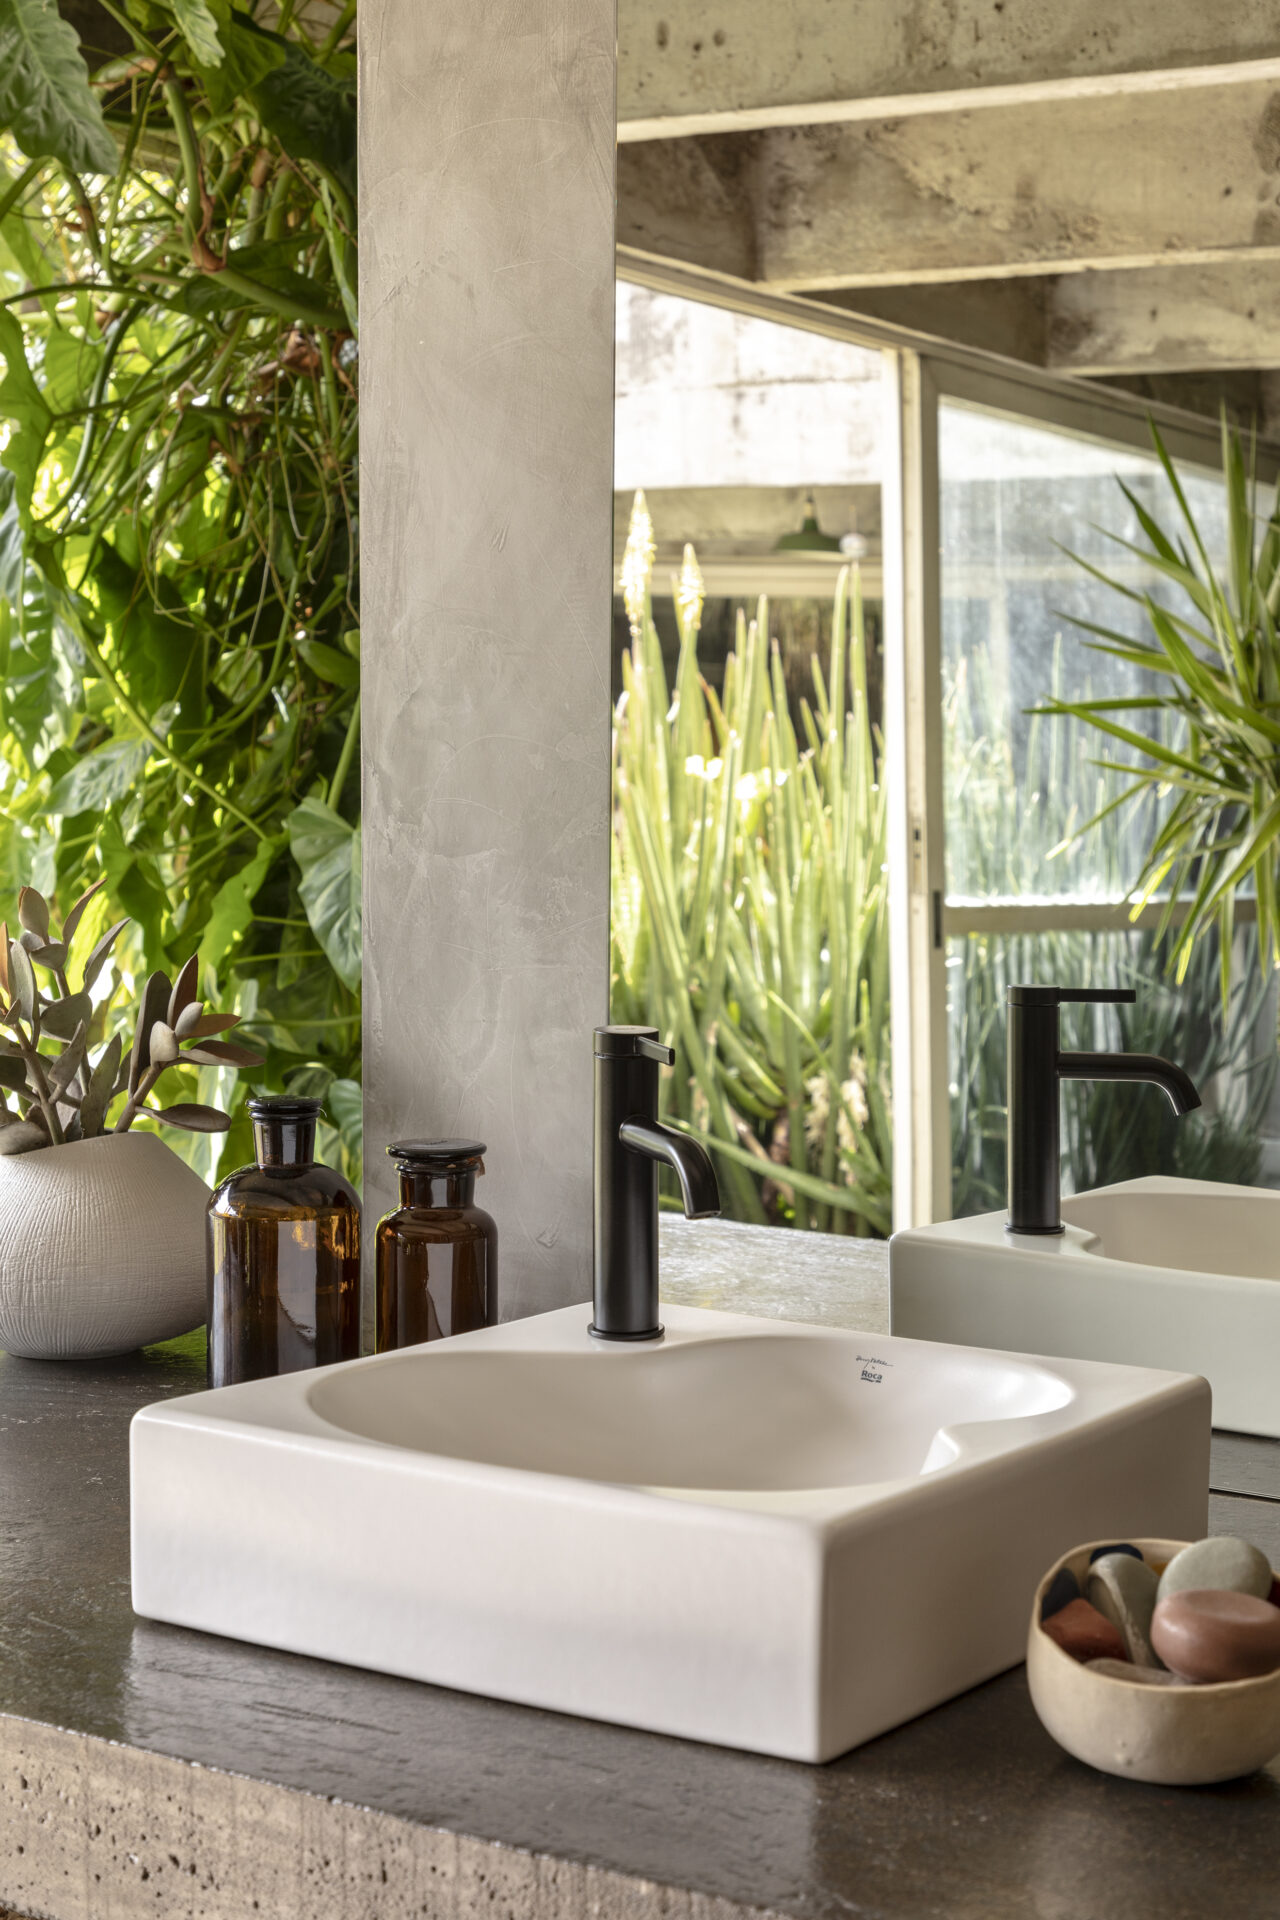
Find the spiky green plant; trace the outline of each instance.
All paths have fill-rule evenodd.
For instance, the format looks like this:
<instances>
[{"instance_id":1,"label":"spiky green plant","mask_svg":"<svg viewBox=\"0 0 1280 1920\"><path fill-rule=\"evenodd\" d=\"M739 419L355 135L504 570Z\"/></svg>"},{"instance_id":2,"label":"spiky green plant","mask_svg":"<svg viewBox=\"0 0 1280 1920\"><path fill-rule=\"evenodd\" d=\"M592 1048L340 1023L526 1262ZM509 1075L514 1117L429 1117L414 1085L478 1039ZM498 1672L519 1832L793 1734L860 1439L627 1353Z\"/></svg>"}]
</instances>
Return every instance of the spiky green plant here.
<instances>
[{"instance_id":1,"label":"spiky green plant","mask_svg":"<svg viewBox=\"0 0 1280 1920\"><path fill-rule=\"evenodd\" d=\"M1196 943L1217 932L1223 1004L1229 997L1235 904L1245 890L1256 897L1259 959L1267 969L1280 965L1280 509L1264 518L1240 434L1223 419L1222 438L1227 530L1225 565L1215 561L1159 430L1150 426L1155 450L1174 499L1179 525L1168 533L1123 482L1119 482L1148 546L1112 536L1117 546L1140 557L1165 583L1166 598L1118 580L1077 555L1078 563L1112 592L1142 609L1146 641L1101 624L1075 619L1097 651L1157 676L1155 689L1122 698L1048 701L1040 711L1081 720L1129 752L1128 760L1102 762L1125 783L1079 832L1087 835L1112 813L1168 790L1173 801L1149 841L1132 889L1136 911L1158 895L1166 900L1160 931L1169 935L1170 964L1183 979Z\"/></svg>"},{"instance_id":2,"label":"spiky green plant","mask_svg":"<svg viewBox=\"0 0 1280 1920\"><path fill-rule=\"evenodd\" d=\"M674 593L681 644L674 689L668 687L650 601L653 548L642 496L638 496L623 581L632 631L615 725L612 920L612 1009L614 1019L654 1024L676 1051L676 1066L662 1078L666 1115L705 1136L717 1161L727 1211L738 1218L885 1235L891 1223L885 800L867 703L865 635L856 573L843 572L836 589L830 667L813 662L814 699L802 704L798 737L763 599L752 623L741 612L719 699L700 675L697 654L703 588L691 547Z\"/></svg>"}]
</instances>

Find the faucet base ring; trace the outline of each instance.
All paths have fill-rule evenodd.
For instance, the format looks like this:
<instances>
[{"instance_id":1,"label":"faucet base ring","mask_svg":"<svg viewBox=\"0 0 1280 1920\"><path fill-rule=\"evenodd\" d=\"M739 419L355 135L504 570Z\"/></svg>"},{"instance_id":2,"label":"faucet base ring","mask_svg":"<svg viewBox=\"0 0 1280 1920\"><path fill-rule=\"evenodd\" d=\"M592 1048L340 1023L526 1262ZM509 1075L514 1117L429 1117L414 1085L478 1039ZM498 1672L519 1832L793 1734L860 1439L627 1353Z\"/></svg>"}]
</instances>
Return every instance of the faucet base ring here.
<instances>
[{"instance_id":1,"label":"faucet base ring","mask_svg":"<svg viewBox=\"0 0 1280 1920\"><path fill-rule=\"evenodd\" d=\"M664 1337L664 1328L660 1323L652 1329L638 1332L615 1332L601 1329L593 1322L589 1323L588 1332L595 1339L608 1341L631 1342L653 1341Z\"/></svg>"}]
</instances>

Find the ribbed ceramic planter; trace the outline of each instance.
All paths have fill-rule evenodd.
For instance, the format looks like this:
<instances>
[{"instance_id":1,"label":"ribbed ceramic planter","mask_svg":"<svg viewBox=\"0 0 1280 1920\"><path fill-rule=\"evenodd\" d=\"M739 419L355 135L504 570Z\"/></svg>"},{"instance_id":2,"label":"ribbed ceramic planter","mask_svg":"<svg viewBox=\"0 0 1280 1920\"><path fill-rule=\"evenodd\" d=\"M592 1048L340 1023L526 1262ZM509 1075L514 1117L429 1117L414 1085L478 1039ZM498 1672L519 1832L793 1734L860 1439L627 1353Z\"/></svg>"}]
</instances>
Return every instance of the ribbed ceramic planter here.
<instances>
[{"instance_id":1,"label":"ribbed ceramic planter","mask_svg":"<svg viewBox=\"0 0 1280 1920\"><path fill-rule=\"evenodd\" d=\"M104 1358L187 1333L205 1318L205 1210L208 1186L155 1134L129 1132L0 1158L0 1349L27 1359Z\"/></svg>"}]
</instances>

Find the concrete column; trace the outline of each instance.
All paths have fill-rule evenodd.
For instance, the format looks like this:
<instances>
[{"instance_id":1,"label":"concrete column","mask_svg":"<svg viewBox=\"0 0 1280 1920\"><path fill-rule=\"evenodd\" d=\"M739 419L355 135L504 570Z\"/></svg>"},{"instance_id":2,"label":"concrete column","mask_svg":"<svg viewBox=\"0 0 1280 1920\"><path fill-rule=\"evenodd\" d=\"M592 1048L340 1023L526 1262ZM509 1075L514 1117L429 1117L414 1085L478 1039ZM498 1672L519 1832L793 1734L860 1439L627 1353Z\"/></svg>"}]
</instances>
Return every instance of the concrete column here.
<instances>
[{"instance_id":1,"label":"concrete column","mask_svg":"<svg viewBox=\"0 0 1280 1920\"><path fill-rule=\"evenodd\" d=\"M615 66L614 0L361 0L361 353L364 832L366 1238L394 1195L383 1148L394 1137L468 1135L488 1142L487 1171L477 1196L499 1222L503 1318L586 1299L590 1293L591 1027L607 1017Z\"/></svg>"}]
</instances>

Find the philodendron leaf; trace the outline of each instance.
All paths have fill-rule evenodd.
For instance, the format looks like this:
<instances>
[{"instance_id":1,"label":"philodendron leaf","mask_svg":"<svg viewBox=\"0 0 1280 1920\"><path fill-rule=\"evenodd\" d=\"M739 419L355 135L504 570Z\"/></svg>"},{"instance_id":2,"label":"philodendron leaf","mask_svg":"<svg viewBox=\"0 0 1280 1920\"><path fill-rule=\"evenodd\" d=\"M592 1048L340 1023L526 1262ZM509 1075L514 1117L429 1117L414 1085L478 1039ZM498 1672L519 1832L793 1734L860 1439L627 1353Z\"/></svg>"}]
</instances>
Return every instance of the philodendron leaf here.
<instances>
[{"instance_id":1,"label":"philodendron leaf","mask_svg":"<svg viewBox=\"0 0 1280 1920\"><path fill-rule=\"evenodd\" d=\"M352 827L323 800L310 796L289 814L286 821L291 850L302 876L299 891L309 923L338 976L352 990L359 988L362 962L361 919L361 852L359 827Z\"/></svg>"},{"instance_id":2,"label":"philodendron leaf","mask_svg":"<svg viewBox=\"0 0 1280 1920\"><path fill-rule=\"evenodd\" d=\"M105 932L92 950L85 963L82 984L85 991L91 989L98 976L116 941L125 928L129 925L129 919L125 918L115 924Z\"/></svg>"},{"instance_id":3,"label":"philodendron leaf","mask_svg":"<svg viewBox=\"0 0 1280 1920\"><path fill-rule=\"evenodd\" d=\"M165 972L157 970L149 976L144 989L137 1018L129 1071L128 1089L131 1094L136 1092L143 1074L150 1064L149 1038L156 1023L163 1023L171 990L171 982Z\"/></svg>"},{"instance_id":4,"label":"philodendron leaf","mask_svg":"<svg viewBox=\"0 0 1280 1920\"><path fill-rule=\"evenodd\" d=\"M154 1067L166 1066L177 1062L180 1056L177 1038L172 1028L163 1020L157 1020L151 1027L148 1042L149 1066Z\"/></svg>"},{"instance_id":5,"label":"philodendron leaf","mask_svg":"<svg viewBox=\"0 0 1280 1920\"><path fill-rule=\"evenodd\" d=\"M29 954L20 941L12 941L9 950L9 969L13 992L19 1012L29 1024L34 1022L36 1015L37 990L34 972Z\"/></svg>"},{"instance_id":6,"label":"philodendron leaf","mask_svg":"<svg viewBox=\"0 0 1280 1920\"><path fill-rule=\"evenodd\" d=\"M163 1109L144 1108L146 1114L164 1125L189 1131L210 1133L227 1131L231 1124L230 1118L216 1109L195 1103L182 1103Z\"/></svg>"},{"instance_id":7,"label":"philodendron leaf","mask_svg":"<svg viewBox=\"0 0 1280 1920\"><path fill-rule=\"evenodd\" d=\"M50 924L49 906L43 896L34 887L24 886L19 890L18 903L18 914L20 927L25 932L38 936L38 943L42 945L48 941Z\"/></svg>"},{"instance_id":8,"label":"philodendron leaf","mask_svg":"<svg viewBox=\"0 0 1280 1920\"><path fill-rule=\"evenodd\" d=\"M149 740L127 739L114 741L83 756L54 786L48 800L48 811L58 815L71 815L86 811L103 812L134 789L150 755L154 750Z\"/></svg>"},{"instance_id":9,"label":"philodendron leaf","mask_svg":"<svg viewBox=\"0 0 1280 1920\"><path fill-rule=\"evenodd\" d=\"M47 1002L42 1009L42 1027L45 1033L66 1041L71 1041L79 1024L87 1025L92 1015L92 1003L89 995L83 991L57 1000Z\"/></svg>"},{"instance_id":10,"label":"philodendron leaf","mask_svg":"<svg viewBox=\"0 0 1280 1920\"><path fill-rule=\"evenodd\" d=\"M199 971L198 955L193 954L182 967L175 982L168 1004L166 1016L167 1024L176 1029L179 1017L189 1005L195 1003L198 991Z\"/></svg>"},{"instance_id":11,"label":"philodendron leaf","mask_svg":"<svg viewBox=\"0 0 1280 1920\"><path fill-rule=\"evenodd\" d=\"M116 1033L109 1042L92 1073L88 1089L83 1097L80 1114L84 1138L95 1137L102 1130L108 1106L115 1093L122 1049L121 1037Z\"/></svg>"},{"instance_id":12,"label":"philodendron leaf","mask_svg":"<svg viewBox=\"0 0 1280 1920\"><path fill-rule=\"evenodd\" d=\"M223 46L218 34L217 23L205 0L171 0L175 18L196 60L204 66L217 68L222 64L224 56Z\"/></svg>"},{"instance_id":13,"label":"philodendron leaf","mask_svg":"<svg viewBox=\"0 0 1280 1920\"><path fill-rule=\"evenodd\" d=\"M92 899L105 884L105 877L100 879L87 889L74 904L67 916L62 928L60 937L62 945L69 950L85 910Z\"/></svg>"},{"instance_id":14,"label":"philodendron leaf","mask_svg":"<svg viewBox=\"0 0 1280 1920\"><path fill-rule=\"evenodd\" d=\"M0 1129L0 1157L28 1152L49 1145L49 1136L40 1126L22 1119Z\"/></svg>"},{"instance_id":15,"label":"philodendron leaf","mask_svg":"<svg viewBox=\"0 0 1280 1920\"><path fill-rule=\"evenodd\" d=\"M46 0L0 0L0 121L29 158L56 157L77 173L115 174L119 157L90 84L77 33Z\"/></svg>"}]
</instances>

